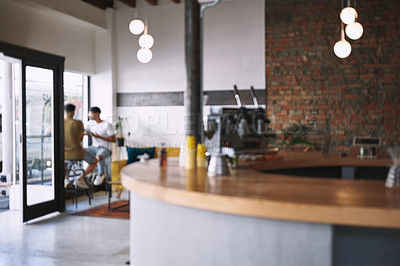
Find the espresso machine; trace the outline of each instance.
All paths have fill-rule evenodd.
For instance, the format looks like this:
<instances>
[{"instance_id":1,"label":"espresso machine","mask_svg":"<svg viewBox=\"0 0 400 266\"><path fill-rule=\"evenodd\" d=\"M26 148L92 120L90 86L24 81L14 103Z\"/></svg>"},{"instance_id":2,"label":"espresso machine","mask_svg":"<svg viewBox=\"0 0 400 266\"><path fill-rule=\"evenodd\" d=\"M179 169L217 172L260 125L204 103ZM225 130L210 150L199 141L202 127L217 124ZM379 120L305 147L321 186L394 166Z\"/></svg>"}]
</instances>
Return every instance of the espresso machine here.
<instances>
[{"instance_id":1,"label":"espresso machine","mask_svg":"<svg viewBox=\"0 0 400 266\"><path fill-rule=\"evenodd\" d=\"M251 94L255 108L248 108L243 106L240 97L236 84L234 86L234 95L238 108L212 107L211 112L207 118L207 129L205 133L205 144L211 156L209 174L214 175L227 174L227 168L224 163L228 157L232 158L242 154L251 154L264 153L271 149L267 147L275 135L266 133L266 129L269 121L266 117L266 110L259 105L253 86L250 89Z\"/></svg>"}]
</instances>

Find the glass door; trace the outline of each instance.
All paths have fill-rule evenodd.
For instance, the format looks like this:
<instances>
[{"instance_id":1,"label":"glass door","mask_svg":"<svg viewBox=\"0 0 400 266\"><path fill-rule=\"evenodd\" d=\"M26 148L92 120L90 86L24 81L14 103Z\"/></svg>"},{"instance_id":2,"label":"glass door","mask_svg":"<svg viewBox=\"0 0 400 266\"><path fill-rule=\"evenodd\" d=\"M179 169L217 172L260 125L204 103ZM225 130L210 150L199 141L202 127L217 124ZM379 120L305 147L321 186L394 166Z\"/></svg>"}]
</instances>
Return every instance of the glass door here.
<instances>
[{"instance_id":1,"label":"glass door","mask_svg":"<svg viewBox=\"0 0 400 266\"><path fill-rule=\"evenodd\" d=\"M22 161L21 159L23 155L22 148L22 106L21 102L22 98L22 90L21 67L22 69L21 61L20 61L13 64L13 74L12 72L13 80L13 115L13 123L14 125L13 132L13 181L14 185L20 185L20 176L23 176L22 170L23 168ZM22 197L19 202L19 204L22 200Z\"/></svg>"},{"instance_id":2,"label":"glass door","mask_svg":"<svg viewBox=\"0 0 400 266\"><path fill-rule=\"evenodd\" d=\"M6 56L21 59L20 89L14 91L15 149L19 150L15 152L16 159L14 164L16 177L22 189L22 200L23 222L57 211L65 211L64 189L63 185L64 173L64 142L63 97L63 84L64 58L30 49L0 42L0 51Z\"/></svg>"},{"instance_id":3,"label":"glass door","mask_svg":"<svg viewBox=\"0 0 400 266\"><path fill-rule=\"evenodd\" d=\"M65 207L63 184L64 169L63 158L64 147L63 142L63 69L60 65L47 62L41 62L38 60L23 60L22 71L22 128L23 166L23 220L26 221L56 211L64 211Z\"/></svg>"}]
</instances>

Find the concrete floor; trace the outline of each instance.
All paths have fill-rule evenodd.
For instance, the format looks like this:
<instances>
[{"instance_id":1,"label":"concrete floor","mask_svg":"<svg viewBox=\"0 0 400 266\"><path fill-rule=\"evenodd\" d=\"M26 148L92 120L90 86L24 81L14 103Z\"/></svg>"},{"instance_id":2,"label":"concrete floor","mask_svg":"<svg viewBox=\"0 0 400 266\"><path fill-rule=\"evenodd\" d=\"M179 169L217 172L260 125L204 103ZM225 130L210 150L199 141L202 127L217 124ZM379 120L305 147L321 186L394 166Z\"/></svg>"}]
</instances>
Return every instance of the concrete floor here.
<instances>
[{"instance_id":1,"label":"concrete floor","mask_svg":"<svg viewBox=\"0 0 400 266\"><path fill-rule=\"evenodd\" d=\"M4 211L7 211L9 207L9 197L7 196L0 195L0 213Z\"/></svg>"},{"instance_id":2,"label":"concrete floor","mask_svg":"<svg viewBox=\"0 0 400 266\"><path fill-rule=\"evenodd\" d=\"M50 266L54 265L61 266L79 265L88 266L124 265L129 259L129 220L123 219L90 217L70 215L75 212L90 208L107 203L107 197L103 192L96 192L91 207L88 203L87 197L83 196L79 198L78 210L68 199L65 214L52 214L25 224L22 223L22 215L20 211L8 211L0 213L0 266ZM128 198L126 191L121 198Z\"/></svg>"}]
</instances>

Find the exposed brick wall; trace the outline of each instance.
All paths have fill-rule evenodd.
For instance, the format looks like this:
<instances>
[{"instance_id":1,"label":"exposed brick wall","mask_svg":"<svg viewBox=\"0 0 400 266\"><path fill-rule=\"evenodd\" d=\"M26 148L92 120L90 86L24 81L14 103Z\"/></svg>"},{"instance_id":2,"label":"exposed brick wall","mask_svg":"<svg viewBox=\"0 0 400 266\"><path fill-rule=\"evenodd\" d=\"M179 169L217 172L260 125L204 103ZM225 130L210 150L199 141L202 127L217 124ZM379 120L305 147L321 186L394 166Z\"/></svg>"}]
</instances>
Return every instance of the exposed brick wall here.
<instances>
[{"instance_id":1,"label":"exposed brick wall","mask_svg":"<svg viewBox=\"0 0 400 266\"><path fill-rule=\"evenodd\" d=\"M268 116L271 120L271 128L278 131L294 123L306 125L314 129L309 133L316 143L322 134L331 134L333 150L349 151L354 136L382 136L383 146L400 145L400 0L358 0L356 9L359 15L359 22L364 26L364 33L360 40L354 41L347 39L352 44L352 53L347 59L340 59L333 54L333 46L340 37L340 19L341 1L321 0L266 0L266 79L268 110ZM384 146L380 150L387 150Z\"/></svg>"}]
</instances>

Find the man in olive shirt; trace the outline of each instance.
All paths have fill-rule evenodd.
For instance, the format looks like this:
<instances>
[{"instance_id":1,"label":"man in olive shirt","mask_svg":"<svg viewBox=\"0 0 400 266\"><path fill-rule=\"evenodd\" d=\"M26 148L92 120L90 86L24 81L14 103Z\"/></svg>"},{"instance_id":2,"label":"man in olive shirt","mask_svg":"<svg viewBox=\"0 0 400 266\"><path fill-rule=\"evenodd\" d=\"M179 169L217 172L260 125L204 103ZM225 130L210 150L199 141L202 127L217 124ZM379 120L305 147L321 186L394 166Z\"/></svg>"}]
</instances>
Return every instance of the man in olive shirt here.
<instances>
[{"instance_id":1,"label":"man in olive shirt","mask_svg":"<svg viewBox=\"0 0 400 266\"><path fill-rule=\"evenodd\" d=\"M95 155L89 151L84 149L81 144L84 134L84 127L82 121L73 119L75 112L75 106L72 104L67 104L65 107L66 116L64 122L64 137L65 141L64 154L65 160L72 161L77 161L82 160L86 161L89 165L83 173L76 179L74 183L79 187L88 188L88 187L83 178L94 170L96 166L98 161ZM67 175L64 184L66 188L69 184L69 181Z\"/></svg>"}]
</instances>

